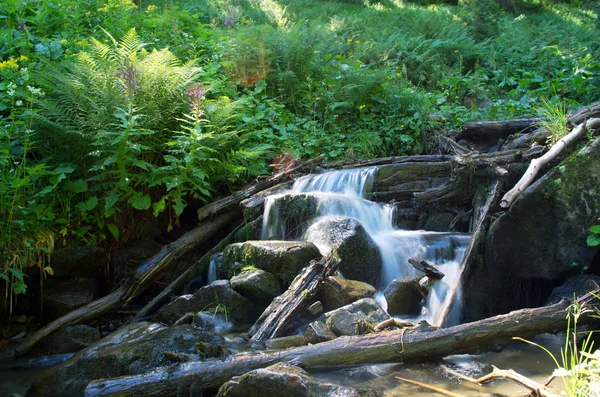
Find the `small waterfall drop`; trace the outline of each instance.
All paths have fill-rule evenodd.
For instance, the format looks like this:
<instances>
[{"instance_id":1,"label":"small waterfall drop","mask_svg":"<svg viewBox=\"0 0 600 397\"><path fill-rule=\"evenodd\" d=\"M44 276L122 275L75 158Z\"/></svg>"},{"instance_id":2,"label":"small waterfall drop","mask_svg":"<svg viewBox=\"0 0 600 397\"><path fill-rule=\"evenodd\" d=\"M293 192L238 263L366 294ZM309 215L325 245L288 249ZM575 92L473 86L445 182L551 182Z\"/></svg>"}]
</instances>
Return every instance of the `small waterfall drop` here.
<instances>
[{"instance_id":1,"label":"small waterfall drop","mask_svg":"<svg viewBox=\"0 0 600 397\"><path fill-rule=\"evenodd\" d=\"M217 280L217 263L220 258L219 254L215 254L211 256L209 264L207 279L207 284L209 285L213 283L213 282Z\"/></svg>"},{"instance_id":2,"label":"small waterfall drop","mask_svg":"<svg viewBox=\"0 0 600 397\"><path fill-rule=\"evenodd\" d=\"M394 205L380 204L365 199L366 194L370 191L377 167L335 171L306 176L298 179L289 191L282 194L274 195L267 198L263 220L262 239L285 239L299 231L289 229L284 219L286 215L280 212L281 200L298 198L304 202L313 201L311 222L330 216L342 216L357 219L379 248L383 263L379 286L381 292L394 278L422 275L408 263L408 258L413 257L423 259L437 267L445 276L432 287L425 302L420 319L424 319L433 325L442 324L444 308L450 303L445 301L449 292L459 281L460 265L470 239L469 235L462 234L399 230L394 227ZM460 305L455 303L446 320L447 325L457 324L460 320ZM375 296L385 309L387 305L382 292ZM324 255L328 253L328 247L317 244ZM456 295L457 302L460 302L460 289Z\"/></svg>"}]
</instances>

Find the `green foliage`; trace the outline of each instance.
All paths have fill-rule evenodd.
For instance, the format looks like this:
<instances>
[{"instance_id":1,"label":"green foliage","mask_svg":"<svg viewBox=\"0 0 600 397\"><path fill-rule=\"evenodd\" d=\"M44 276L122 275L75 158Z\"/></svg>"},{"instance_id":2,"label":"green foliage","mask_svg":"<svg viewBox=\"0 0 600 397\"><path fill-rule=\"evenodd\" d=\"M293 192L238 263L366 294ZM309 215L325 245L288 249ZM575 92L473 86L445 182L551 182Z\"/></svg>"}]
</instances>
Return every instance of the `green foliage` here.
<instances>
[{"instance_id":1,"label":"green foliage","mask_svg":"<svg viewBox=\"0 0 600 397\"><path fill-rule=\"evenodd\" d=\"M550 136L548 139L549 143L554 144L557 142L568 133L567 125L568 117L566 110L562 102L556 97L554 103L545 98L541 98L541 105L538 111L541 118L540 126L546 129L550 132Z\"/></svg>"},{"instance_id":2,"label":"green foliage","mask_svg":"<svg viewBox=\"0 0 600 397\"><path fill-rule=\"evenodd\" d=\"M590 228L590 234L587 238L587 245L591 247L595 247L600 245L600 225L595 225Z\"/></svg>"}]
</instances>

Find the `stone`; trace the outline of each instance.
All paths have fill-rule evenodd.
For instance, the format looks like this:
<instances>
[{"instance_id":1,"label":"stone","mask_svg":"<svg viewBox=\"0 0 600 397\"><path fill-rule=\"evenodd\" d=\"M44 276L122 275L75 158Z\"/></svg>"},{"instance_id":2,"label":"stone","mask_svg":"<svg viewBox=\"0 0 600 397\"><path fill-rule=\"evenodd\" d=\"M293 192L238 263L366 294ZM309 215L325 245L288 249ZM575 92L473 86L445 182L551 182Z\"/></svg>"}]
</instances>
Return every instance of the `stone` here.
<instances>
[{"instance_id":1,"label":"stone","mask_svg":"<svg viewBox=\"0 0 600 397\"><path fill-rule=\"evenodd\" d=\"M55 355L76 352L88 347L93 343L101 339L101 335L99 330L93 327L86 325L81 324L64 327L59 329L54 333L43 339L34 349L31 354L34 355Z\"/></svg>"},{"instance_id":2,"label":"stone","mask_svg":"<svg viewBox=\"0 0 600 397\"><path fill-rule=\"evenodd\" d=\"M249 241L242 243L237 243L227 246L223 253L223 267L226 269L231 269L237 261L247 266L252 266L272 273L280 279L284 284L289 285L300 271L309 264L311 260L321 258L321 254L318 249L314 244L308 242L290 241ZM229 270L229 276L234 275Z\"/></svg>"},{"instance_id":3,"label":"stone","mask_svg":"<svg viewBox=\"0 0 600 397\"><path fill-rule=\"evenodd\" d=\"M50 368L36 378L32 386L26 394L30 397L48 397L52 396L71 397L79 397L84 395L84 389L91 380L138 374L150 371L155 368L172 364L165 356L164 352L187 354L193 354L195 345L200 341L211 343L221 343L222 338L195 328L191 325L183 325L168 327L153 323L141 322L125 326L77 354L69 360L55 367Z\"/></svg>"},{"instance_id":4,"label":"stone","mask_svg":"<svg viewBox=\"0 0 600 397\"><path fill-rule=\"evenodd\" d=\"M427 218L424 226L424 230L441 232L450 231L451 227L450 226L456 215L449 213L431 213Z\"/></svg>"},{"instance_id":5,"label":"stone","mask_svg":"<svg viewBox=\"0 0 600 397\"><path fill-rule=\"evenodd\" d=\"M552 292L545 305L551 305L559 302L564 299L571 301L576 297L581 297L587 293L598 289L600 285L600 276L584 274L572 277L568 279L561 285L555 288Z\"/></svg>"},{"instance_id":6,"label":"stone","mask_svg":"<svg viewBox=\"0 0 600 397\"><path fill-rule=\"evenodd\" d=\"M571 266L574 262L582 267L590 264L600 247L587 247L586 242L590 227L597 223L600 209L600 138L596 138L593 144L570 156L525 190L506 213L498 218L490 228L485 259L486 266L499 267L512 275L525 279L540 278L551 280L563 278L578 271Z\"/></svg>"},{"instance_id":7,"label":"stone","mask_svg":"<svg viewBox=\"0 0 600 397\"><path fill-rule=\"evenodd\" d=\"M310 221L319 216L319 208L321 203L321 199L318 195L307 193L289 193L281 195L273 196L268 200L265 210L265 216L267 216L269 221L263 230L263 238L273 238L290 240L295 239L301 239L307 229L310 225Z\"/></svg>"},{"instance_id":8,"label":"stone","mask_svg":"<svg viewBox=\"0 0 600 397\"><path fill-rule=\"evenodd\" d=\"M420 277L404 277L395 279L387 286L384 292L384 295L388 305L387 312L392 315L418 314L420 311L420 304L423 299L423 296L420 291L419 286Z\"/></svg>"},{"instance_id":9,"label":"stone","mask_svg":"<svg viewBox=\"0 0 600 397\"><path fill-rule=\"evenodd\" d=\"M213 311L212 312L204 311L200 311L194 316L193 320L193 324L197 327L217 334L221 334L232 330L234 326L232 322L228 321L228 319L221 313Z\"/></svg>"},{"instance_id":10,"label":"stone","mask_svg":"<svg viewBox=\"0 0 600 397\"><path fill-rule=\"evenodd\" d=\"M254 370L240 376L234 377L229 381L222 385L216 397L254 397L275 396L298 397L382 397L383 394L372 390L356 389L340 386L311 378L309 374L301 368L285 363L278 363L267 368Z\"/></svg>"},{"instance_id":11,"label":"stone","mask_svg":"<svg viewBox=\"0 0 600 397\"><path fill-rule=\"evenodd\" d=\"M330 311L346 305L360 299L374 296L376 289L369 284L360 281L344 279L336 276L332 276L322 283L318 294L318 298L323 304L325 310Z\"/></svg>"},{"instance_id":12,"label":"stone","mask_svg":"<svg viewBox=\"0 0 600 397\"><path fill-rule=\"evenodd\" d=\"M163 245L153 240L139 240L130 245L119 249L116 254L114 260L121 277L126 277L131 274L144 262L155 255L162 249Z\"/></svg>"},{"instance_id":13,"label":"stone","mask_svg":"<svg viewBox=\"0 0 600 397\"><path fill-rule=\"evenodd\" d=\"M194 351L203 359L228 356L232 353L230 351L219 344L201 342L197 342L194 347Z\"/></svg>"},{"instance_id":14,"label":"stone","mask_svg":"<svg viewBox=\"0 0 600 397\"><path fill-rule=\"evenodd\" d=\"M330 252L335 251L340 260L339 269L346 279L358 280L376 286L379 280L382 266L382 261L379 248L360 223L356 219L336 216L322 218L309 227L305 235L305 240L316 244L324 255Z\"/></svg>"},{"instance_id":15,"label":"stone","mask_svg":"<svg viewBox=\"0 0 600 397\"><path fill-rule=\"evenodd\" d=\"M105 275L105 267L108 261L108 256L105 250L96 246L83 246L77 247L64 248L57 250L52 254L51 267L54 273L54 277L61 278L68 278L83 277L85 278L100 277Z\"/></svg>"},{"instance_id":16,"label":"stone","mask_svg":"<svg viewBox=\"0 0 600 397\"><path fill-rule=\"evenodd\" d=\"M316 301L308 307L308 310L311 315L316 316L317 316L322 313L324 309L323 306L322 302L318 301Z\"/></svg>"},{"instance_id":17,"label":"stone","mask_svg":"<svg viewBox=\"0 0 600 397\"><path fill-rule=\"evenodd\" d=\"M264 341L265 346L269 349L275 349L277 350L282 349L286 349L292 347L296 347L306 345L306 338L302 335L294 335L290 336L275 338Z\"/></svg>"},{"instance_id":18,"label":"stone","mask_svg":"<svg viewBox=\"0 0 600 397\"><path fill-rule=\"evenodd\" d=\"M279 281L275 275L260 269L254 269L245 271L231 278L230 282L235 291L251 299L255 304L268 305L272 300L274 298L282 293L282 289Z\"/></svg>"},{"instance_id":19,"label":"stone","mask_svg":"<svg viewBox=\"0 0 600 397\"><path fill-rule=\"evenodd\" d=\"M72 279L65 279L49 278L44 282L43 307L43 314L45 319L49 321L60 317L68 313L93 301L97 296L97 282L94 278Z\"/></svg>"},{"instance_id":20,"label":"stone","mask_svg":"<svg viewBox=\"0 0 600 397\"><path fill-rule=\"evenodd\" d=\"M319 343L335 339L336 335L332 333L324 322L320 321L315 321L310 323L304 333L304 336L307 342L313 344Z\"/></svg>"},{"instance_id":21,"label":"stone","mask_svg":"<svg viewBox=\"0 0 600 397\"><path fill-rule=\"evenodd\" d=\"M218 280L207 286L203 287L193 294L184 295L177 298L166 306L154 317L153 321L160 322L167 324L173 324L187 313L195 313L209 310L215 312L219 312L226 315L228 319L243 323L251 323L255 318L255 311L252 302L247 298L234 291L230 284L229 280Z\"/></svg>"},{"instance_id":22,"label":"stone","mask_svg":"<svg viewBox=\"0 0 600 397\"><path fill-rule=\"evenodd\" d=\"M358 335L372 332L374 326L381 322L390 318L389 316L373 298L365 298L325 314L326 322L327 327L337 336L350 335Z\"/></svg>"}]
</instances>

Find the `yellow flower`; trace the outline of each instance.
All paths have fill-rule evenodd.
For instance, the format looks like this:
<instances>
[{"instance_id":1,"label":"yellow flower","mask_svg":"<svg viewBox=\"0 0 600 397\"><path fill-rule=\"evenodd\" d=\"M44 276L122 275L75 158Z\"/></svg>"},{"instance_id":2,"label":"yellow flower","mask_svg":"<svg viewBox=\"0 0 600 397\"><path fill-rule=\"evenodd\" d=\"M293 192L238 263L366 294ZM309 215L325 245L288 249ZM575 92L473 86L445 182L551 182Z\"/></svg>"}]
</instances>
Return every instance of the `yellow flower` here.
<instances>
[{"instance_id":1,"label":"yellow flower","mask_svg":"<svg viewBox=\"0 0 600 397\"><path fill-rule=\"evenodd\" d=\"M18 69L17 59L11 58L8 59L8 60L1 62L0 63L0 70L7 69Z\"/></svg>"},{"instance_id":2,"label":"yellow flower","mask_svg":"<svg viewBox=\"0 0 600 397\"><path fill-rule=\"evenodd\" d=\"M146 10L148 12L153 12L157 10L159 8L155 5L149 5Z\"/></svg>"}]
</instances>

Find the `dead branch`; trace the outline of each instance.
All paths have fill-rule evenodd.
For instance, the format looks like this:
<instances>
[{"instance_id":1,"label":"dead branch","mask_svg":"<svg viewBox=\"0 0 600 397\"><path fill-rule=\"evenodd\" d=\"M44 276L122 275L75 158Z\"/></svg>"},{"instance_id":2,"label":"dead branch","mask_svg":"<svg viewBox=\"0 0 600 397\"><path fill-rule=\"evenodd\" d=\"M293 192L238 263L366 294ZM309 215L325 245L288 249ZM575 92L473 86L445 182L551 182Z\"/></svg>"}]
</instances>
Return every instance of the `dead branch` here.
<instances>
[{"instance_id":1,"label":"dead branch","mask_svg":"<svg viewBox=\"0 0 600 397\"><path fill-rule=\"evenodd\" d=\"M578 125L572 132L565 136L556 143L552 147L547 153L540 157L531 161L530 165L525 173L518 183L509 191L503 197L500 204L502 208L509 208L515 200L527 189L535 179L541 168L553 160L569 145L584 135L587 129L600 127L600 118L593 118Z\"/></svg>"}]
</instances>

